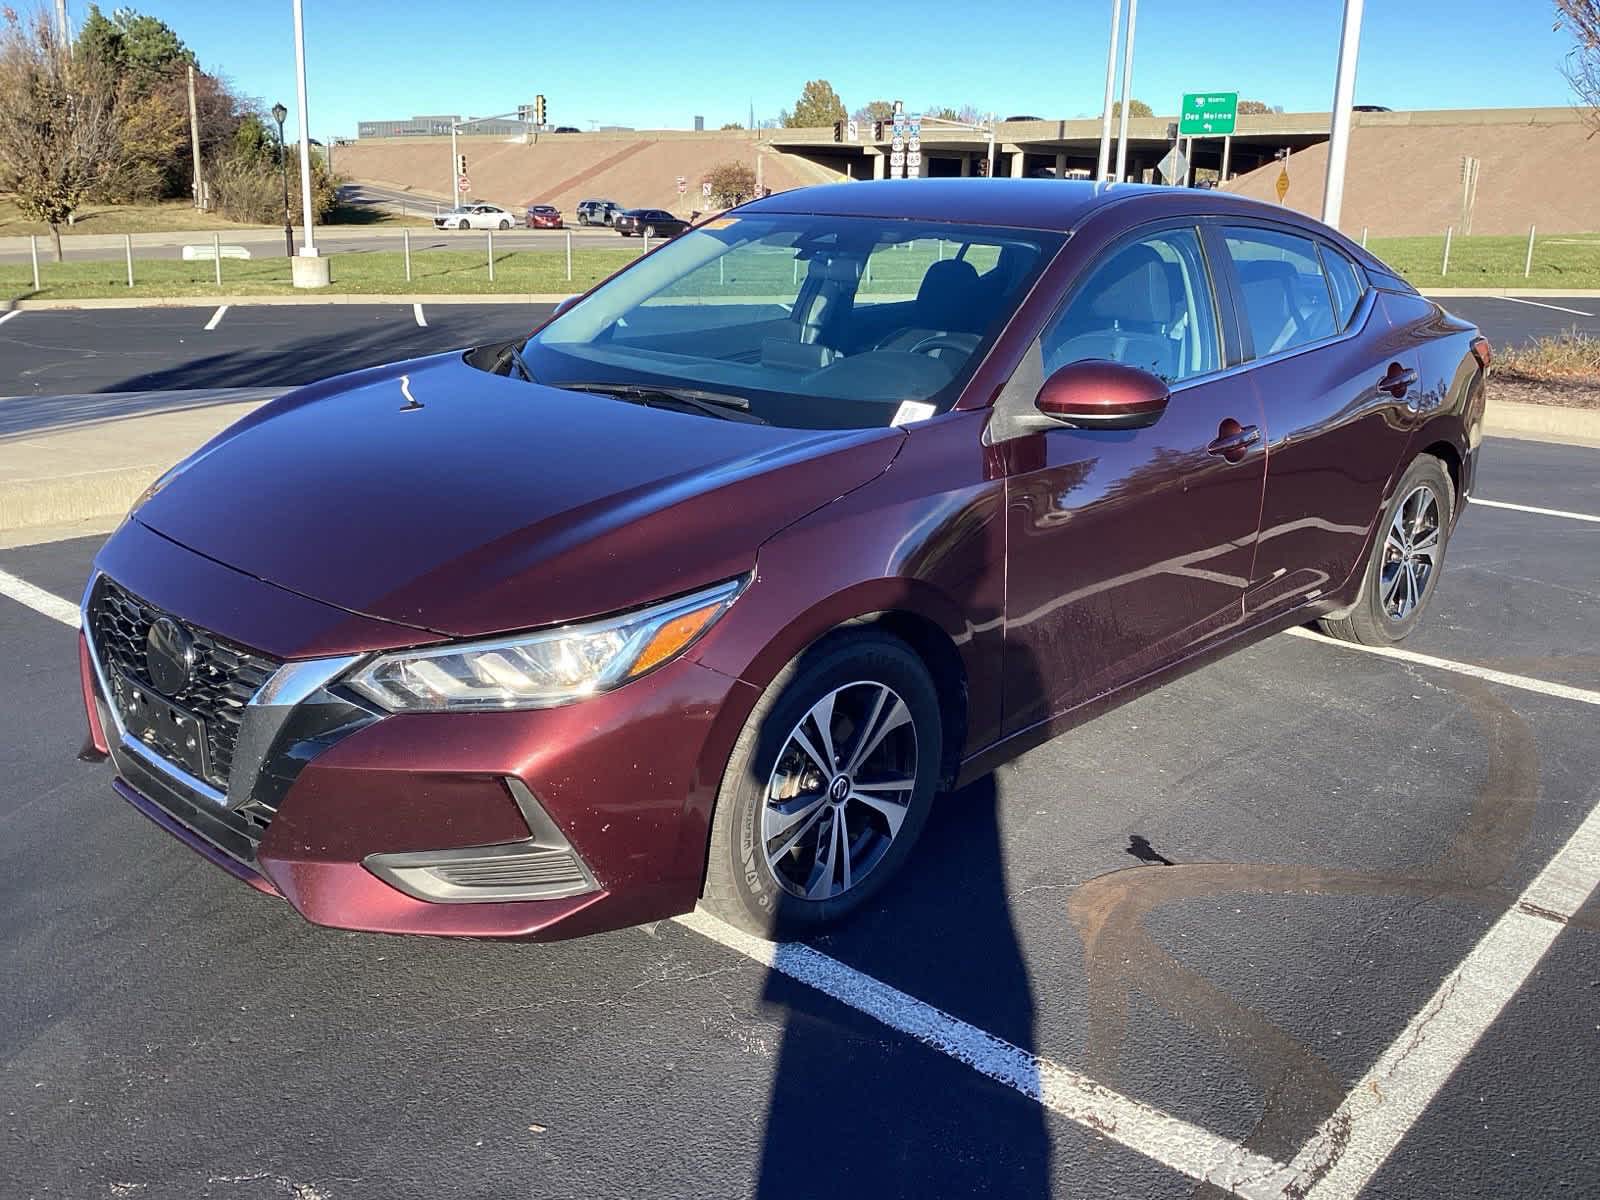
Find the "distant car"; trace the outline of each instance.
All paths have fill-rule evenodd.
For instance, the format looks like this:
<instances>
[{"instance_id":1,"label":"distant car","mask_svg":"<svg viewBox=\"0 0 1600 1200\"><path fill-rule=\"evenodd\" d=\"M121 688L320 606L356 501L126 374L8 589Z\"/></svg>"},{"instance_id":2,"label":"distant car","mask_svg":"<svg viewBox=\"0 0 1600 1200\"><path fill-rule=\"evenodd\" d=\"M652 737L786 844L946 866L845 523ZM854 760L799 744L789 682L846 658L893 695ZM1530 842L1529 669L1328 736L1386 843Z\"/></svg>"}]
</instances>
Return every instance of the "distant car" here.
<instances>
[{"instance_id":1,"label":"distant car","mask_svg":"<svg viewBox=\"0 0 1600 1200\"><path fill-rule=\"evenodd\" d=\"M615 215L621 208L615 201L604 199L586 199L579 203L576 210L579 225L611 225Z\"/></svg>"},{"instance_id":2,"label":"distant car","mask_svg":"<svg viewBox=\"0 0 1600 1200\"><path fill-rule=\"evenodd\" d=\"M553 206L545 204L528 205L526 212L526 224L527 228L559 229L563 228L563 221L561 212Z\"/></svg>"},{"instance_id":3,"label":"distant car","mask_svg":"<svg viewBox=\"0 0 1600 1200\"><path fill-rule=\"evenodd\" d=\"M1375 105L1352 105L1352 111L1357 112L1369 113L1388 112L1394 111L1387 106Z\"/></svg>"},{"instance_id":4,"label":"distant car","mask_svg":"<svg viewBox=\"0 0 1600 1200\"><path fill-rule=\"evenodd\" d=\"M555 128L552 132L559 134L568 134L579 133L580 131L577 127L565 126L561 126Z\"/></svg>"},{"instance_id":5,"label":"distant car","mask_svg":"<svg viewBox=\"0 0 1600 1200\"><path fill-rule=\"evenodd\" d=\"M441 229L490 229L509 230L514 223L513 213L492 204L462 205L434 217L434 225Z\"/></svg>"},{"instance_id":6,"label":"distant car","mask_svg":"<svg viewBox=\"0 0 1600 1200\"><path fill-rule=\"evenodd\" d=\"M624 236L643 236L651 238L666 238L675 237L690 229L691 223L664 210L639 208L624 211L615 215L612 222L614 228Z\"/></svg>"}]
</instances>

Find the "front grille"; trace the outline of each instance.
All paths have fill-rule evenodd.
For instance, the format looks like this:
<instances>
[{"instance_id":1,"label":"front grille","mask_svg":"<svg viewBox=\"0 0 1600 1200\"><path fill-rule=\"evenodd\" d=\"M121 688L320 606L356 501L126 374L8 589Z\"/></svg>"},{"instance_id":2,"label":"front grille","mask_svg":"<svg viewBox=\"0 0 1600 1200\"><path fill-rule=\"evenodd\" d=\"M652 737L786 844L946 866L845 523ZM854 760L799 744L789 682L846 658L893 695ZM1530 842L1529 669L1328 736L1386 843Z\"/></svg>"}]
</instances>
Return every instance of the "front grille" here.
<instances>
[{"instance_id":1,"label":"front grille","mask_svg":"<svg viewBox=\"0 0 1600 1200\"><path fill-rule=\"evenodd\" d=\"M106 674L117 672L160 694L150 677L146 659L146 637L154 621L166 615L183 627L193 639L196 659L188 682L169 700L205 724L207 748L207 782L223 792L227 791L243 708L279 666L278 662L215 636L149 604L103 575L91 596L89 617L95 646ZM262 831L272 814L258 814ZM114 686L107 701L116 703Z\"/></svg>"}]
</instances>

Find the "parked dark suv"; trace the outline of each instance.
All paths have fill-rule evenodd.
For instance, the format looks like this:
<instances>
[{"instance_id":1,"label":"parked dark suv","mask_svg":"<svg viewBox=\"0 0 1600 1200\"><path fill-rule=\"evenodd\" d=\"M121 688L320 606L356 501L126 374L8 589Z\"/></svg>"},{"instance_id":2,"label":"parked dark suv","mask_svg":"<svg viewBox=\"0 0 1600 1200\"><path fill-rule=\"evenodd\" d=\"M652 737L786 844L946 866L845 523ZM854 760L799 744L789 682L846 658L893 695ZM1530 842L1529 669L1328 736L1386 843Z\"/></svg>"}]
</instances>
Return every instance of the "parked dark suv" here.
<instances>
[{"instance_id":1,"label":"parked dark suv","mask_svg":"<svg viewBox=\"0 0 1600 1200\"><path fill-rule=\"evenodd\" d=\"M941 179L794 190L737 208L663 245L558 312L530 337L327 378L260 407L156 480L100 552L84 595L80 663L92 752L112 757L121 796L221 867L322 924L371 931L558 938L662 918L701 904L762 935L802 934L849 914L889 881L911 853L936 796L1210 658L1306 622L1367 645L1388 646L1412 632L1436 587L1449 537L1472 489L1481 438L1489 345L1348 238L1295 212L1217 192L1054 181Z\"/></svg>"},{"instance_id":2,"label":"parked dark suv","mask_svg":"<svg viewBox=\"0 0 1600 1200\"><path fill-rule=\"evenodd\" d=\"M580 202L576 208L577 221L581 225L611 225L614 215L621 208L615 201L601 199L587 199Z\"/></svg>"}]
</instances>

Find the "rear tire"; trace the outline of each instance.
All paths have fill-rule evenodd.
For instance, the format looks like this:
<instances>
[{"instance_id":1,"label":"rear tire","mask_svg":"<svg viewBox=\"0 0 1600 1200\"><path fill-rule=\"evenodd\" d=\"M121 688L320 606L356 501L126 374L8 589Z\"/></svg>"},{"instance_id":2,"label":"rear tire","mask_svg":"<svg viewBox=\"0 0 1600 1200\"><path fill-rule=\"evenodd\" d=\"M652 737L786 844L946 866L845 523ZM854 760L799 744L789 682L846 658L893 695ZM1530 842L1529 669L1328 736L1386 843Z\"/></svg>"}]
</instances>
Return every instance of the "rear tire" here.
<instances>
[{"instance_id":1,"label":"rear tire","mask_svg":"<svg viewBox=\"0 0 1600 1200\"><path fill-rule=\"evenodd\" d=\"M643 233L646 238L654 238L657 236L655 227L652 225L647 225L644 230Z\"/></svg>"},{"instance_id":2,"label":"rear tire","mask_svg":"<svg viewBox=\"0 0 1600 1200\"><path fill-rule=\"evenodd\" d=\"M1421 455L1407 468L1384 511L1354 607L1342 617L1321 619L1322 631L1335 638L1368 646L1392 646L1414 631L1439 579L1450 532L1455 498L1453 481L1442 461L1430 455Z\"/></svg>"},{"instance_id":3,"label":"rear tire","mask_svg":"<svg viewBox=\"0 0 1600 1200\"><path fill-rule=\"evenodd\" d=\"M802 937L842 921L872 899L902 867L926 822L937 786L943 752L939 697L919 656L900 640L871 630L831 633L792 661L765 690L737 739L721 782L712 826L703 901L708 910L737 927L764 938ZM833 778L825 780L817 755L829 760ZM828 717L826 738L817 722L819 713Z\"/></svg>"}]
</instances>

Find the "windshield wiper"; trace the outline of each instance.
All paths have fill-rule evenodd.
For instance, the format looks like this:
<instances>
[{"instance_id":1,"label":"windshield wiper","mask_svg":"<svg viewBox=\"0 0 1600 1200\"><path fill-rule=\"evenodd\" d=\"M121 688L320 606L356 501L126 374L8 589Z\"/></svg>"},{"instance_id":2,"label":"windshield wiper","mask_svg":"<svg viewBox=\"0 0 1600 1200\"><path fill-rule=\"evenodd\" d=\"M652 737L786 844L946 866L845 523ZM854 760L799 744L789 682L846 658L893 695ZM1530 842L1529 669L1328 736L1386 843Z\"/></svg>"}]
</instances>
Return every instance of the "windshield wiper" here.
<instances>
[{"instance_id":1,"label":"windshield wiper","mask_svg":"<svg viewBox=\"0 0 1600 1200\"><path fill-rule=\"evenodd\" d=\"M496 360L493 370L495 374L510 374L510 368L514 366L526 381L531 383L536 382L533 374L521 353L516 340L506 345Z\"/></svg>"},{"instance_id":2,"label":"windshield wiper","mask_svg":"<svg viewBox=\"0 0 1600 1200\"><path fill-rule=\"evenodd\" d=\"M660 401L689 408L710 416L748 423L769 424L766 420L750 412L750 401L743 396L696 389L648 385L577 382L558 385L564 389L606 395L631 402L654 406Z\"/></svg>"}]
</instances>

